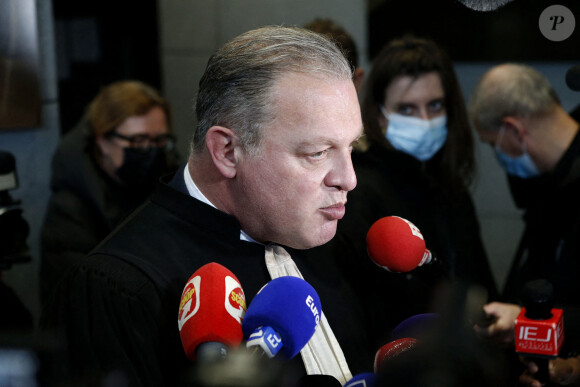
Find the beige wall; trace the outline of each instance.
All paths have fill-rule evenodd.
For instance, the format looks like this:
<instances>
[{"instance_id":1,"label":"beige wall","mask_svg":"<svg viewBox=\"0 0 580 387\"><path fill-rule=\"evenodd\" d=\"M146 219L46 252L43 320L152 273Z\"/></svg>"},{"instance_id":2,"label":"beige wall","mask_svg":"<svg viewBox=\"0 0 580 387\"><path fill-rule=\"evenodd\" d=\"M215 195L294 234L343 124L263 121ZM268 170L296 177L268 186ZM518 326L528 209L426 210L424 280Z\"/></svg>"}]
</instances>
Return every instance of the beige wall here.
<instances>
[{"instance_id":1,"label":"beige wall","mask_svg":"<svg viewBox=\"0 0 580 387\"><path fill-rule=\"evenodd\" d=\"M362 63L366 63L366 59L363 55L366 51L366 4L363 0L196 0L158 0L159 10L162 74L164 93L172 105L175 118L175 127L179 140L179 150L185 156L188 152L188 145L195 122L193 107L198 83L210 55L220 46L228 40L245 31L268 24L302 25L317 17L326 17L331 18L343 26L354 38L359 48Z\"/></svg>"}]
</instances>

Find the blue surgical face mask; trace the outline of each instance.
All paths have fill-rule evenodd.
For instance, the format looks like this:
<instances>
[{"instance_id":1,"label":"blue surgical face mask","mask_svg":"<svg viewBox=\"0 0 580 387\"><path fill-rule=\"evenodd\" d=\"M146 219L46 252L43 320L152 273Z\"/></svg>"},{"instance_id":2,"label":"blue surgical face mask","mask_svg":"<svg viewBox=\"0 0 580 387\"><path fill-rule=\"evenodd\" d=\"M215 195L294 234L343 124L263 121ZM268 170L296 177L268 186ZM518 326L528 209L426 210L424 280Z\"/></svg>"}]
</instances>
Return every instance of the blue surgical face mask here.
<instances>
[{"instance_id":1,"label":"blue surgical face mask","mask_svg":"<svg viewBox=\"0 0 580 387\"><path fill-rule=\"evenodd\" d=\"M508 174L522 178L531 178L539 175L540 173L535 164L529 155L526 148L525 141L522 146L522 155L516 157L512 157L506 154L502 151L500 146L503 135L505 131L505 127L502 126L495 144L495 151L497 160L501 166Z\"/></svg>"},{"instance_id":2,"label":"blue surgical face mask","mask_svg":"<svg viewBox=\"0 0 580 387\"><path fill-rule=\"evenodd\" d=\"M386 131L386 138L392 144L394 148L410 155L421 161L425 161L430 159L444 146L447 136L447 118L445 115L429 120L406 116L394 113L387 113L384 107L381 104L380 108L383 114L388 121L388 125Z\"/></svg>"}]
</instances>

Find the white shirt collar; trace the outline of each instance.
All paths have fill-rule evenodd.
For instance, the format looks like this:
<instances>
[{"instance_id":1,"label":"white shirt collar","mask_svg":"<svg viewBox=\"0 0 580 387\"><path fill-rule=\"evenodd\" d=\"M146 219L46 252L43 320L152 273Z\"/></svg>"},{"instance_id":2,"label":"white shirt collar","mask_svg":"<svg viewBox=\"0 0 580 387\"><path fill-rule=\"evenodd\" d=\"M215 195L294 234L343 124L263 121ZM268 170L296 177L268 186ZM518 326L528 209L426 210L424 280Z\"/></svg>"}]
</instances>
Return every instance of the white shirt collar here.
<instances>
[{"instance_id":1,"label":"white shirt collar","mask_svg":"<svg viewBox=\"0 0 580 387\"><path fill-rule=\"evenodd\" d=\"M193 197L199 200L204 203L209 205L217 209L217 207L207 199L199 189L195 183L189 171L189 161L184 169L184 178L185 184L189 194ZM256 241L247 234L242 230L240 230L240 240L252 242L262 244Z\"/></svg>"}]
</instances>

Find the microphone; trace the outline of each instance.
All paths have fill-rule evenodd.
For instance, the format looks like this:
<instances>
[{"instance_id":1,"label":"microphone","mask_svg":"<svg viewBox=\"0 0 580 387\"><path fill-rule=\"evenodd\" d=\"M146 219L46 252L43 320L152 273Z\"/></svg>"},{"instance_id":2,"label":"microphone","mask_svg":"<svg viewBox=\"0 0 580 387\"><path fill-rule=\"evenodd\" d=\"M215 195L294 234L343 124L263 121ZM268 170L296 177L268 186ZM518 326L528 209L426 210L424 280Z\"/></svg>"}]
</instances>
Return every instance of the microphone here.
<instances>
[{"instance_id":1,"label":"microphone","mask_svg":"<svg viewBox=\"0 0 580 387\"><path fill-rule=\"evenodd\" d=\"M237 348L243 339L241 323L246 309L245 295L238 279L230 270L215 262L211 262L201 267L192 274L185 286L180 301L178 323L181 340L185 353L189 359L207 362L224 358L229 348Z\"/></svg>"},{"instance_id":2,"label":"microphone","mask_svg":"<svg viewBox=\"0 0 580 387\"><path fill-rule=\"evenodd\" d=\"M261 348L266 355L271 358L277 355L281 351L283 356L289 359L293 358L308 342L312 337L318 325L322 311L318 295L312 286L301 278L289 276L275 278L267 283L256 295L248 308L242 324L242 330L247 341L245 346Z\"/></svg>"},{"instance_id":3,"label":"microphone","mask_svg":"<svg viewBox=\"0 0 580 387\"><path fill-rule=\"evenodd\" d=\"M261 348L269 358L276 356L280 351L286 359L291 359L304 347L314 334L320 320L322 311L319 296L311 285L301 278L290 276L285 276L270 280L256 295L249 306L242 323L242 329L244 336L247 340L246 346Z\"/></svg>"},{"instance_id":4,"label":"microphone","mask_svg":"<svg viewBox=\"0 0 580 387\"><path fill-rule=\"evenodd\" d=\"M376 352L374 362L374 372L378 374L382 372L384 368L388 361L396 359L407 352L413 350L417 346L419 342L416 338L410 337L404 337L392 341L384 345Z\"/></svg>"},{"instance_id":5,"label":"microphone","mask_svg":"<svg viewBox=\"0 0 580 387\"><path fill-rule=\"evenodd\" d=\"M571 90L576 91L580 91L580 65L575 65L577 66L573 66L567 71L565 79L567 85Z\"/></svg>"},{"instance_id":6,"label":"microphone","mask_svg":"<svg viewBox=\"0 0 580 387\"><path fill-rule=\"evenodd\" d=\"M295 387L342 387L341 383L334 377L330 375L314 374L310 375L305 375L301 377Z\"/></svg>"},{"instance_id":7,"label":"microphone","mask_svg":"<svg viewBox=\"0 0 580 387\"><path fill-rule=\"evenodd\" d=\"M397 216L387 216L376 221L370 228L366 236L367 251L372 261L379 266L391 272L401 273L413 270L419 266L430 263L433 259L431 252L426 248L423 236L419 230L414 224L407 220Z\"/></svg>"},{"instance_id":8,"label":"microphone","mask_svg":"<svg viewBox=\"0 0 580 387\"><path fill-rule=\"evenodd\" d=\"M408 337L419 339L424 339L431 336L439 328L440 320L440 315L436 313L424 313L411 316L401 322L392 330L391 335L392 339L398 339Z\"/></svg>"},{"instance_id":9,"label":"microphone","mask_svg":"<svg viewBox=\"0 0 580 387\"><path fill-rule=\"evenodd\" d=\"M344 387L372 387L377 386L378 380L378 376L374 373L368 372L364 372L366 373L361 373L356 375L345 384Z\"/></svg>"},{"instance_id":10,"label":"microphone","mask_svg":"<svg viewBox=\"0 0 580 387\"><path fill-rule=\"evenodd\" d=\"M522 297L524 306L515 321L515 348L518 353L528 356L532 356L539 369L536 378L544 385L549 385L548 359L557 357L563 344L564 335L563 310L553 308L553 285L546 280L540 279L526 283L523 290Z\"/></svg>"}]
</instances>

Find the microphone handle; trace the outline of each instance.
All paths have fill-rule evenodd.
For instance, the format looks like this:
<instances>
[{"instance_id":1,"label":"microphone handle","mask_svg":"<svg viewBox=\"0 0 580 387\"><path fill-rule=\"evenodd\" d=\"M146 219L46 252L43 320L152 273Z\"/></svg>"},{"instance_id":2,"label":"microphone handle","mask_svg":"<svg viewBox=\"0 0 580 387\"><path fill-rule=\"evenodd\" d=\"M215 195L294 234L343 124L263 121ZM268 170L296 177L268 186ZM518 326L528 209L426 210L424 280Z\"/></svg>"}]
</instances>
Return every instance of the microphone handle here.
<instances>
[{"instance_id":1,"label":"microphone handle","mask_svg":"<svg viewBox=\"0 0 580 387\"><path fill-rule=\"evenodd\" d=\"M311 375L305 375L301 377L295 387L341 387L340 383L337 379L332 376L328 375L322 375L315 374Z\"/></svg>"},{"instance_id":2,"label":"microphone handle","mask_svg":"<svg viewBox=\"0 0 580 387\"><path fill-rule=\"evenodd\" d=\"M205 342L198 345L196 352L198 362L203 363L209 363L214 362L221 361L225 359L228 352L228 348L225 344L218 342Z\"/></svg>"},{"instance_id":3,"label":"microphone handle","mask_svg":"<svg viewBox=\"0 0 580 387\"><path fill-rule=\"evenodd\" d=\"M247 347L247 353L251 356L257 359L268 358L270 358L269 357L266 352L263 348L257 345L253 346Z\"/></svg>"},{"instance_id":4,"label":"microphone handle","mask_svg":"<svg viewBox=\"0 0 580 387\"><path fill-rule=\"evenodd\" d=\"M533 360L538 365L538 370L535 376L536 380L540 382L542 386L548 387L554 385L550 382L549 367L549 359L544 357L538 357Z\"/></svg>"}]
</instances>

